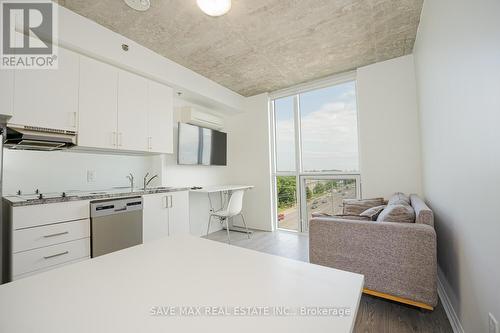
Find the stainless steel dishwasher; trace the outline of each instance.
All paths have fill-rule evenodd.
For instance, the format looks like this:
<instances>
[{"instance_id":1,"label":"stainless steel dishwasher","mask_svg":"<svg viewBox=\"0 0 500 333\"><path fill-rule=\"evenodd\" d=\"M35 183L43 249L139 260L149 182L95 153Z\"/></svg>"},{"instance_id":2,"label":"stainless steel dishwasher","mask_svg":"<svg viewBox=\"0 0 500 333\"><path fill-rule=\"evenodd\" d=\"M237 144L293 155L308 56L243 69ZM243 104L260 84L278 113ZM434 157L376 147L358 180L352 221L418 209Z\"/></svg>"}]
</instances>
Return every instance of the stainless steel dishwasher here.
<instances>
[{"instance_id":1,"label":"stainless steel dishwasher","mask_svg":"<svg viewBox=\"0 0 500 333\"><path fill-rule=\"evenodd\" d=\"M143 243L143 204L142 197L134 197L130 198L93 202L91 204L91 256L96 257Z\"/></svg>"}]
</instances>

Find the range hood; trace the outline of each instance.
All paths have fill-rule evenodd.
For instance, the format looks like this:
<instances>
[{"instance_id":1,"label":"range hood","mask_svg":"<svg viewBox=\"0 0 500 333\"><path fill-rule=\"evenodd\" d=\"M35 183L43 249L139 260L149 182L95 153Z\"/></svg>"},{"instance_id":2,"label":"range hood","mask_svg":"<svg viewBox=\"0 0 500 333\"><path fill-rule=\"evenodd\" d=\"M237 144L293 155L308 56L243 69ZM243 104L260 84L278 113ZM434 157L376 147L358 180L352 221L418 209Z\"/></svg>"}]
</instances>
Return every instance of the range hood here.
<instances>
[{"instance_id":1,"label":"range hood","mask_svg":"<svg viewBox=\"0 0 500 333\"><path fill-rule=\"evenodd\" d=\"M59 130L38 127L24 126L8 126L5 137L4 147L11 149L22 150L49 151L61 150L73 147L76 143L76 133L71 131Z\"/></svg>"}]
</instances>

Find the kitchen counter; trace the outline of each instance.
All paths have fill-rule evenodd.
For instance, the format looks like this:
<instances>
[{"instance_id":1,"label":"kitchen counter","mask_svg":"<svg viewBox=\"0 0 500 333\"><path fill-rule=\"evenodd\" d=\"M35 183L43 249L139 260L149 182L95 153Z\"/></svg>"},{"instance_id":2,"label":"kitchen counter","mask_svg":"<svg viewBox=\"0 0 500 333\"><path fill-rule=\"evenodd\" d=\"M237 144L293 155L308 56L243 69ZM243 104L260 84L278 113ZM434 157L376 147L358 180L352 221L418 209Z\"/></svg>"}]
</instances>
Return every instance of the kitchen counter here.
<instances>
[{"instance_id":1,"label":"kitchen counter","mask_svg":"<svg viewBox=\"0 0 500 333\"><path fill-rule=\"evenodd\" d=\"M363 275L356 274L267 254L190 236L179 236L162 239L40 274L0 286L0 332L19 333L30 332L47 333L168 332L298 332L352 332L363 287Z\"/></svg>"},{"instance_id":2,"label":"kitchen counter","mask_svg":"<svg viewBox=\"0 0 500 333\"><path fill-rule=\"evenodd\" d=\"M37 205L44 204L66 202L84 200L95 200L119 198L126 197L139 196L151 194L186 191L191 189L188 187L159 187L155 188L151 188L146 190L138 189L131 190L130 188L118 188L95 191L71 191L66 193L66 197L54 197L39 199L34 198L32 199L28 199L21 195L7 195L2 198L13 207Z\"/></svg>"}]
</instances>

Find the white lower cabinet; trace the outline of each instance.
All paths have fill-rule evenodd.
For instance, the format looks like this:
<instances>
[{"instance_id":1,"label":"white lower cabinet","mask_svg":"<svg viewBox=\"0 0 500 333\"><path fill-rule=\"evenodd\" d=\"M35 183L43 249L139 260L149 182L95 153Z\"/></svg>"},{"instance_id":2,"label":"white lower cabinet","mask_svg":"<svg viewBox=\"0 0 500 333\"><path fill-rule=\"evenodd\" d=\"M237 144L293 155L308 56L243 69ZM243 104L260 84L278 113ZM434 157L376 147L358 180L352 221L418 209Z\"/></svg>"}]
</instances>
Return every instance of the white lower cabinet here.
<instances>
[{"instance_id":1,"label":"white lower cabinet","mask_svg":"<svg viewBox=\"0 0 500 333\"><path fill-rule=\"evenodd\" d=\"M16 207L10 207L8 212L10 216L12 229L12 244L10 278L15 280L44 271L76 262L90 258L90 212L89 201L68 202Z\"/></svg>"},{"instance_id":2,"label":"white lower cabinet","mask_svg":"<svg viewBox=\"0 0 500 333\"><path fill-rule=\"evenodd\" d=\"M48 246L38 249L16 253L13 256L12 272L14 277L42 269L90 256L90 243L89 238Z\"/></svg>"},{"instance_id":3,"label":"white lower cabinet","mask_svg":"<svg viewBox=\"0 0 500 333\"><path fill-rule=\"evenodd\" d=\"M58 267L89 259L91 250L90 201L74 201L57 203L36 205L10 207L6 210L10 220L12 242L10 278L15 280ZM189 234L189 191L183 191L143 195L143 243L166 237L176 235Z\"/></svg>"},{"instance_id":4,"label":"white lower cabinet","mask_svg":"<svg viewBox=\"0 0 500 333\"><path fill-rule=\"evenodd\" d=\"M167 237L169 233L168 218L168 197L167 193L163 193L159 194L143 195L143 242L145 243L160 238Z\"/></svg>"},{"instance_id":5,"label":"white lower cabinet","mask_svg":"<svg viewBox=\"0 0 500 333\"><path fill-rule=\"evenodd\" d=\"M143 242L146 243L150 241L173 235L185 234L189 234L189 191L174 192L146 195L143 196Z\"/></svg>"},{"instance_id":6,"label":"white lower cabinet","mask_svg":"<svg viewBox=\"0 0 500 333\"><path fill-rule=\"evenodd\" d=\"M63 243L78 239L89 238L90 236L90 219L85 219L76 221L62 223L58 223L44 226L13 231L13 241L12 248L14 253L31 250L39 248Z\"/></svg>"},{"instance_id":7,"label":"white lower cabinet","mask_svg":"<svg viewBox=\"0 0 500 333\"><path fill-rule=\"evenodd\" d=\"M172 236L174 235L189 234L190 230L189 221L189 191L183 191L181 192L174 192L170 193L169 225L169 235Z\"/></svg>"}]
</instances>

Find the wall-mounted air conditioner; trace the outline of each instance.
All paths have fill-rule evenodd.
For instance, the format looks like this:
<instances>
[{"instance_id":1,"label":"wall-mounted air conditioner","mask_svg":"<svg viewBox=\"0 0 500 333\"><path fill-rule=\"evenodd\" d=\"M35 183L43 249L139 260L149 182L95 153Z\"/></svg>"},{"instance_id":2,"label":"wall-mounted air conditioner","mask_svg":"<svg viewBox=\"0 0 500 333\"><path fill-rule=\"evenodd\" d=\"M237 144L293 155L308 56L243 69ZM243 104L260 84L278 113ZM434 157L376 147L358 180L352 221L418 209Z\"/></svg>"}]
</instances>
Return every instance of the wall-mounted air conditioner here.
<instances>
[{"instance_id":1,"label":"wall-mounted air conditioner","mask_svg":"<svg viewBox=\"0 0 500 333\"><path fill-rule=\"evenodd\" d=\"M190 106L180 107L180 116L181 122L203 127L220 130L224 127L224 121L222 117L218 116Z\"/></svg>"}]
</instances>

